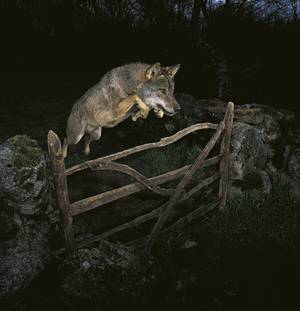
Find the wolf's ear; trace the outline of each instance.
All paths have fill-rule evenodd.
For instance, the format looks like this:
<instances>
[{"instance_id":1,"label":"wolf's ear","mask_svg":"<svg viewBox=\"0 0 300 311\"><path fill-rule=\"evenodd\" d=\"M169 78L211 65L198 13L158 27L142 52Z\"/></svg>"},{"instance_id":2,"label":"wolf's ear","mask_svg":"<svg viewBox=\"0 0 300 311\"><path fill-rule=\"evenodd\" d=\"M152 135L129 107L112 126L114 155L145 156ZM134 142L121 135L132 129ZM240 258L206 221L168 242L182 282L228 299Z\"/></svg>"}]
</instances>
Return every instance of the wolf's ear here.
<instances>
[{"instance_id":1,"label":"wolf's ear","mask_svg":"<svg viewBox=\"0 0 300 311\"><path fill-rule=\"evenodd\" d=\"M160 74L161 70L161 65L160 63L156 63L152 65L151 65L146 71L145 75L147 80L149 80L156 77Z\"/></svg>"},{"instance_id":2,"label":"wolf's ear","mask_svg":"<svg viewBox=\"0 0 300 311\"><path fill-rule=\"evenodd\" d=\"M164 69L167 71L171 78L173 78L179 69L180 68L180 64L176 64L176 65L165 67Z\"/></svg>"}]
</instances>

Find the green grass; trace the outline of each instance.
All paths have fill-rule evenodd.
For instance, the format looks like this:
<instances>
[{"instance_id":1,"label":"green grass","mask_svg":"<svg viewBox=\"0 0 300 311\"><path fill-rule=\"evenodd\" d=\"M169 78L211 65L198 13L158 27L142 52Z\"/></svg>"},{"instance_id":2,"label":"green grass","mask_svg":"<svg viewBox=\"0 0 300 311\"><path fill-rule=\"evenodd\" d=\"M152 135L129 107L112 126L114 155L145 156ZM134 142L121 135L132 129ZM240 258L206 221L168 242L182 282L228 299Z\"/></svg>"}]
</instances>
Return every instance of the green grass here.
<instances>
[{"instance_id":1,"label":"green grass","mask_svg":"<svg viewBox=\"0 0 300 311\"><path fill-rule=\"evenodd\" d=\"M272 193L268 194L256 190L249 192L245 192L237 197L228 202L224 212L217 211L206 219L202 229L214 233L221 239L231 240L238 243L247 240L260 240L271 241L284 247L299 247L299 241L298 207L291 197L289 185L278 182L273 185Z\"/></svg>"},{"instance_id":2,"label":"green grass","mask_svg":"<svg viewBox=\"0 0 300 311\"><path fill-rule=\"evenodd\" d=\"M203 148L199 145L191 145L186 142L181 141L167 146L162 148L149 151L143 156L145 160L152 175L159 175L164 173L181 167L189 164L193 163L196 158Z\"/></svg>"}]
</instances>

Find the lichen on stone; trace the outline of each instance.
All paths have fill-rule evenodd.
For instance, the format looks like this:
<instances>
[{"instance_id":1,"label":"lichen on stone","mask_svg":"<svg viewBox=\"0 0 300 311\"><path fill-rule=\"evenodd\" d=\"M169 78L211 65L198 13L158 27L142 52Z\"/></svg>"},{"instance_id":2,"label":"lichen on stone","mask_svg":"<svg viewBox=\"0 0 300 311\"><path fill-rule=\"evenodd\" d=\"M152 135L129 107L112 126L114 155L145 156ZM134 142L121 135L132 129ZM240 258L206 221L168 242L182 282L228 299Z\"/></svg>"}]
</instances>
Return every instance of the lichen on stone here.
<instances>
[{"instance_id":1,"label":"lichen on stone","mask_svg":"<svg viewBox=\"0 0 300 311\"><path fill-rule=\"evenodd\" d=\"M51 190L46 173L47 166L45 153L39 146L37 142L25 135L18 135L7 140L0 145L0 240L4 243L0 243L0 300L10 298L30 285L31 281L40 273L44 270L50 257L50 249L48 245L49 230L49 220L48 215L50 202Z\"/></svg>"},{"instance_id":2,"label":"lichen on stone","mask_svg":"<svg viewBox=\"0 0 300 311\"><path fill-rule=\"evenodd\" d=\"M17 167L15 168L29 167L33 167L37 165L39 162L42 155L43 157L43 153L37 142L26 135L16 135L10 139L10 143L16 147L17 151L11 162L12 166Z\"/></svg>"}]
</instances>

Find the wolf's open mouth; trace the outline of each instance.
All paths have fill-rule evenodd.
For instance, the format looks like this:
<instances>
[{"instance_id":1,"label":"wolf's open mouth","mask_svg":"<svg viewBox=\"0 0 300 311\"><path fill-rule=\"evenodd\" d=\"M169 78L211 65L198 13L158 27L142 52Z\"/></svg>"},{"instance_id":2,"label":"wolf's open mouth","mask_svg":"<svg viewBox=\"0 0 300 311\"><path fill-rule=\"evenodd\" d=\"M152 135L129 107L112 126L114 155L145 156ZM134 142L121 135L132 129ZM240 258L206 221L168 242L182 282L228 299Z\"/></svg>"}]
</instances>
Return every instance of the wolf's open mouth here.
<instances>
[{"instance_id":1,"label":"wolf's open mouth","mask_svg":"<svg viewBox=\"0 0 300 311\"><path fill-rule=\"evenodd\" d=\"M165 115L170 116L172 116L176 114L175 110L174 112L170 112L165 109L162 105L158 104L157 105L157 110L162 110L163 111Z\"/></svg>"},{"instance_id":2,"label":"wolf's open mouth","mask_svg":"<svg viewBox=\"0 0 300 311\"><path fill-rule=\"evenodd\" d=\"M173 116L177 113L176 112L172 113L166 112L164 113L168 116Z\"/></svg>"}]
</instances>

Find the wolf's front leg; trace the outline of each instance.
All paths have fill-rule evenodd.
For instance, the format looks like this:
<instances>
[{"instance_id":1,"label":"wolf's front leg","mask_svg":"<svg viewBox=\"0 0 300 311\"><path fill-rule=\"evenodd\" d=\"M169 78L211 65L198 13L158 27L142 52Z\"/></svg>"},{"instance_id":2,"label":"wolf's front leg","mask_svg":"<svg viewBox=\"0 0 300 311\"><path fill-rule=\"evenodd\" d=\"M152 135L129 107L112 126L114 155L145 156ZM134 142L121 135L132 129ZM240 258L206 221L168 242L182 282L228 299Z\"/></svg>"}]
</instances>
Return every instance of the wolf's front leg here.
<instances>
[{"instance_id":1,"label":"wolf's front leg","mask_svg":"<svg viewBox=\"0 0 300 311\"><path fill-rule=\"evenodd\" d=\"M132 120L135 122L138 118L143 117L141 118L146 119L148 116L150 109L140 98L138 95L134 95L135 100L140 109L139 111L135 113L132 117Z\"/></svg>"},{"instance_id":2,"label":"wolf's front leg","mask_svg":"<svg viewBox=\"0 0 300 311\"><path fill-rule=\"evenodd\" d=\"M118 104L116 108L115 107L115 112L116 116L121 119L125 117L136 104L140 109L137 113L132 116L132 121L136 121L137 118L141 117L145 119L148 115L150 109L148 107L141 99L138 95L134 94L129 96L120 102Z\"/></svg>"},{"instance_id":3,"label":"wolf's front leg","mask_svg":"<svg viewBox=\"0 0 300 311\"><path fill-rule=\"evenodd\" d=\"M142 117L140 118L146 119L148 115L150 108L147 112L147 110L140 110L133 115L131 116L133 117L131 117L134 122L139 118Z\"/></svg>"}]
</instances>

